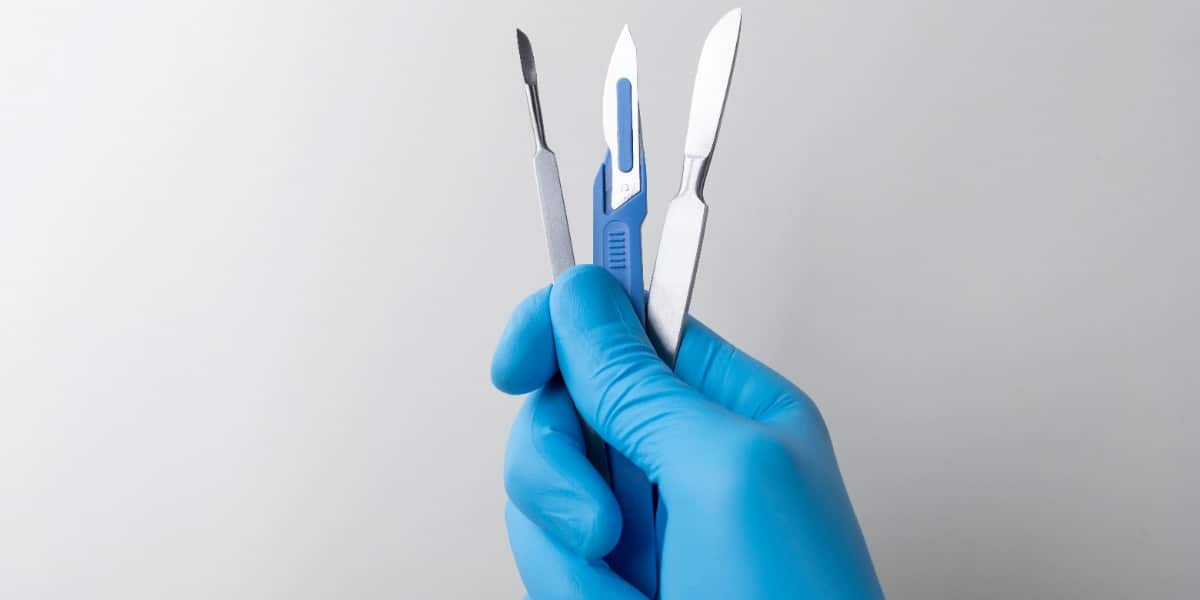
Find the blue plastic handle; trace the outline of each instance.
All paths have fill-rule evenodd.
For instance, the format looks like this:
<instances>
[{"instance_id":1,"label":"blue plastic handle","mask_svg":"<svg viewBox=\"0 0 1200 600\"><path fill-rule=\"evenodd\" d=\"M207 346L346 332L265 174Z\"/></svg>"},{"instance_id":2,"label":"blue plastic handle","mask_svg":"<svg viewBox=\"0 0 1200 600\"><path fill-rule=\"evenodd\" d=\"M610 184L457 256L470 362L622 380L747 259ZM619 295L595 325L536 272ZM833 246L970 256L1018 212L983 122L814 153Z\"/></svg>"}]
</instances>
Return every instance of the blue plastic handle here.
<instances>
[{"instance_id":1,"label":"blue plastic handle","mask_svg":"<svg viewBox=\"0 0 1200 600\"><path fill-rule=\"evenodd\" d=\"M629 296L639 319L645 323L645 292L643 282L641 230L647 212L645 159L641 154L640 191L614 210L609 210L611 185L612 155L608 152L594 182L593 262L603 267L619 281ZM609 477L623 518L621 536L615 548L606 558L611 568L650 598L656 598L658 577L657 528L655 522L655 493L645 474L624 456L608 447Z\"/></svg>"},{"instance_id":2,"label":"blue plastic handle","mask_svg":"<svg viewBox=\"0 0 1200 600\"><path fill-rule=\"evenodd\" d=\"M642 224L647 214L645 162L643 154L640 172L641 190L615 210L608 211L610 185L611 155L607 153L595 180L594 188L593 245L593 262L603 267L619 281L629 296L639 319L645 323L645 288L644 290L641 234Z\"/></svg>"}]
</instances>

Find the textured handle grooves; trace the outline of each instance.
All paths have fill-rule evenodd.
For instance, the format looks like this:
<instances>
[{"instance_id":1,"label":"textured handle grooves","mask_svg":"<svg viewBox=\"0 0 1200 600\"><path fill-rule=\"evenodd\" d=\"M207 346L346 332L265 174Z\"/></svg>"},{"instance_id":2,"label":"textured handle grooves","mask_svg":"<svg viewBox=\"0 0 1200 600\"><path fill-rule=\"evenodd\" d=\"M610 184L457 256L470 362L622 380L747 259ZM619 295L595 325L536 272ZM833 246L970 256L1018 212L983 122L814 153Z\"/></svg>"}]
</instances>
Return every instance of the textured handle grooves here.
<instances>
[{"instance_id":1,"label":"textured handle grooves","mask_svg":"<svg viewBox=\"0 0 1200 600\"><path fill-rule=\"evenodd\" d=\"M628 228L619 223L610 223L604 233L604 262L607 269L618 271L626 271L628 266L628 243L629 235Z\"/></svg>"},{"instance_id":2,"label":"textured handle grooves","mask_svg":"<svg viewBox=\"0 0 1200 600\"><path fill-rule=\"evenodd\" d=\"M606 156L606 160L599 170L594 183L593 239L593 262L609 271L621 284L630 298L639 319L645 323L645 292L643 271L641 229L647 210L645 184L644 157L642 161L641 190L615 210L607 210L611 162L611 156Z\"/></svg>"}]
</instances>

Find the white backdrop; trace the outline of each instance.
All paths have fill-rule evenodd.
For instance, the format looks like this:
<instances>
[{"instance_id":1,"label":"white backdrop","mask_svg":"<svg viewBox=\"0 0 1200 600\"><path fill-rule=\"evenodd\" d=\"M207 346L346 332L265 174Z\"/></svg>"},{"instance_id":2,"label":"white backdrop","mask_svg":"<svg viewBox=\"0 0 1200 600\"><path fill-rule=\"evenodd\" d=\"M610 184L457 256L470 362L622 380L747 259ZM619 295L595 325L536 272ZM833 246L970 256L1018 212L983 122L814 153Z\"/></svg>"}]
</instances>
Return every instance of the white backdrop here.
<instances>
[{"instance_id":1,"label":"white backdrop","mask_svg":"<svg viewBox=\"0 0 1200 600\"><path fill-rule=\"evenodd\" d=\"M665 203L676 187L694 64L706 31L729 4L408 2L10 3L0 6L0 598L517 598L521 589L503 537L501 463L508 422L519 403L490 389L489 353L510 308L548 277L529 157L532 148L513 35L515 25L530 33L537 57L550 141L559 156L580 258L587 259L591 176L603 154L599 95L611 46L627 21L638 45L650 198L646 259L652 261ZM894 598L1188 598L1199 594L1191 572L1200 547L1197 421L1200 182L1200 72L1196 2L962 3L922 0L908 3L748 2L728 110L707 189L711 213L693 313L807 389L823 410L886 591Z\"/></svg>"}]
</instances>

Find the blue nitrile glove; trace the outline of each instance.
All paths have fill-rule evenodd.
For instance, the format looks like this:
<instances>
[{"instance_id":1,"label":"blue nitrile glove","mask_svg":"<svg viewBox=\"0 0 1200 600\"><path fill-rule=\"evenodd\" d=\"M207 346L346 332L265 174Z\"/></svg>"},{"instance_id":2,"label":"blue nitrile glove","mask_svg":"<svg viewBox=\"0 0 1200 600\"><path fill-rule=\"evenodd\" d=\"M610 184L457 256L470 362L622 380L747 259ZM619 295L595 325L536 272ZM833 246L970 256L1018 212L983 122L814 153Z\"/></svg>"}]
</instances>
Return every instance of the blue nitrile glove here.
<instances>
[{"instance_id":1,"label":"blue nitrile glove","mask_svg":"<svg viewBox=\"0 0 1200 600\"><path fill-rule=\"evenodd\" d=\"M537 391L528 398L512 426L505 462L505 483L510 501L506 513L511 546L523 581L532 600L581 599L645 599L643 595L608 568L602 559L618 539L621 520L614 497L585 458L580 427L571 405L611 445L647 473L668 512L662 550L660 597L666 600L740 599L881 598L882 592L840 474L824 422L811 400L793 384L735 348L695 320L688 321L674 373L657 357L619 284L601 268L581 266L564 273L555 285L534 294L517 307L501 339L491 369L496 387L511 394Z\"/></svg>"}]
</instances>

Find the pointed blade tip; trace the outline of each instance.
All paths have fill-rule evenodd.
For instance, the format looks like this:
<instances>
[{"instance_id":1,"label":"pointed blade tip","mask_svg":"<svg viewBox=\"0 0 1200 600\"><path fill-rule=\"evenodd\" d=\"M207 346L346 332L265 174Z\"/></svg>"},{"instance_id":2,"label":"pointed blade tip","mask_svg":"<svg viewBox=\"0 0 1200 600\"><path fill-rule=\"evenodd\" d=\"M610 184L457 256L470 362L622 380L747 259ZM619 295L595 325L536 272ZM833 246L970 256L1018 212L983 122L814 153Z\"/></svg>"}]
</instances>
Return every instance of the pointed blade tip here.
<instances>
[{"instance_id":1,"label":"pointed blade tip","mask_svg":"<svg viewBox=\"0 0 1200 600\"><path fill-rule=\"evenodd\" d=\"M731 26L738 30L739 37L742 17L742 8L736 8L724 14L721 18L713 27L710 31L710 34L714 33L726 26Z\"/></svg>"},{"instance_id":2,"label":"pointed blade tip","mask_svg":"<svg viewBox=\"0 0 1200 600\"><path fill-rule=\"evenodd\" d=\"M636 58L636 46L633 40L629 26L627 24L623 26L613 53L615 57L619 49L627 46Z\"/></svg>"},{"instance_id":3,"label":"pointed blade tip","mask_svg":"<svg viewBox=\"0 0 1200 600\"><path fill-rule=\"evenodd\" d=\"M688 131L685 143L685 153L690 156L711 156L723 114L740 39L741 9L737 8L725 14L710 31L702 48L693 90Z\"/></svg>"},{"instance_id":4,"label":"pointed blade tip","mask_svg":"<svg viewBox=\"0 0 1200 600\"><path fill-rule=\"evenodd\" d=\"M616 81L622 77L635 79L637 71L637 52L628 25L624 25L611 54L605 80L605 106L611 100L610 95L614 93ZM615 111L615 103L611 106Z\"/></svg>"},{"instance_id":5,"label":"pointed blade tip","mask_svg":"<svg viewBox=\"0 0 1200 600\"><path fill-rule=\"evenodd\" d=\"M706 37L705 44L706 44L715 37L731 29L734 31L733 36L735 40L735 45L740 35L742 8L736 8L723 15L711 29Z\"/></svg>"},{"instance_id":6,"label":"pointed blade tip","mask_svg":"<svg viewBox=\"0 0 1200 600\"><path fill-rule=\"evenodd\" d=\"M615 69L623 71L633 70L636 71L637 51L628 24L623 26L610 58L609 73L611 75Z\"/></svg>"}]
</instances>

